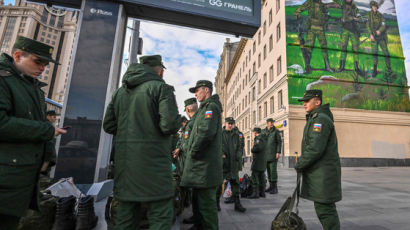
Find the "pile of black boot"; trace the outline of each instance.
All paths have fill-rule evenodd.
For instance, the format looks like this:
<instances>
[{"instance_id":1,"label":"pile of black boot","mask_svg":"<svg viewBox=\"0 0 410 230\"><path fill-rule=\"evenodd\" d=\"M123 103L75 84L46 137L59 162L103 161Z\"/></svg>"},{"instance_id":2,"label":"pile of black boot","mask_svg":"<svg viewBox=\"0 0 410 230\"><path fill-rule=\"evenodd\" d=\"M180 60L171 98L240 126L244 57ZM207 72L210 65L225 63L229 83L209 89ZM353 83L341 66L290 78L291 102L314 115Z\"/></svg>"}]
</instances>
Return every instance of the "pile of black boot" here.
<instances>
[{"instance_id":1,"label":"pile of black boot","mask_svg":"<svg viewBox=\"0 0 410 230\"><path fill-rule=\"evenodd\" d=\"M97 224L98 218L95 214L94 207L94 200L92 196L85 196L78 199L77 212L76 209L76 203L77 199L73 196L68 197L64 197L57 200L57 204L54 224L52 230L90 230L94 228Z\"/></svg>"}]
</instances>

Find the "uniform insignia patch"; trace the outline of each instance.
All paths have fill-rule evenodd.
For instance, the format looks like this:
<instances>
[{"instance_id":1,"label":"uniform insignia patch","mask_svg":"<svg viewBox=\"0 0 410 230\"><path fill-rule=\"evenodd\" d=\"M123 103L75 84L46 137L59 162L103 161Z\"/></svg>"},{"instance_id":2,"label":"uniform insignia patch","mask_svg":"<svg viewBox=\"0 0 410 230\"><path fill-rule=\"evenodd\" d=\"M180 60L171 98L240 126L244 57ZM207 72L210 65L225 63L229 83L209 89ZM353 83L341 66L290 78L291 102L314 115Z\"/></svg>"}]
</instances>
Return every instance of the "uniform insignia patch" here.
<instances>
[{"instance_id":1,"label":"uniform insignia patch","mask_svg":"<svg viewBox=\"0 0 410 230\"><path fill-rule=\"evenodd\" d=\"M205 114L205 119L213 118L212 117L212 113L213 115L212 111L206 111Z\"/></svg>"},{"instance_id":2,"label":"uniform insignia patch","mask_svg":"<svg viewBox=\"0 0 410 230\"><path fill-rule=\"evenodd\" d=\"M243 134L239 134L239 137L242 138L243 138Z\"/></svg>"},{"instance_id":3,"label":"uniform insignia patch","mask_svg":"<svg viewBox=\"0 0 410 230\"><path fill-rule=\"evenodd\" d=\"M313 127L313 131L316 132L321 132L322 124L314 123Z\"/></svg>"},{"instance_id":4,"label":"uniform insignia patch","mask_svg":"<svg viewBox=\"0 0 410 230\"><path fill-rule=\"evenodd\" d=\"M188 139L189 135L189 131L185 131L184 136L185 139Z\"/></svg>"}]
</instances>

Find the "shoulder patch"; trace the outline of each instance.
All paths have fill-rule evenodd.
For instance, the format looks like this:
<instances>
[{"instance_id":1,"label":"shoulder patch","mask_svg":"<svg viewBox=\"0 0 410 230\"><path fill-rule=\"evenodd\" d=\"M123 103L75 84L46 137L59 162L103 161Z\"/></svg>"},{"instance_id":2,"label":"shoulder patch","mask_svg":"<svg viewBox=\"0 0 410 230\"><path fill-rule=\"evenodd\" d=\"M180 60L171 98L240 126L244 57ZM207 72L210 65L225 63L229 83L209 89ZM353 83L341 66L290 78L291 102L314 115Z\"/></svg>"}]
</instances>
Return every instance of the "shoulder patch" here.
<instances>
[{"instance_id":1,"label":"shoulder patch","mask_svg":"<svg viewBox=\"0 0 410 230\"><path fill-rule=\"evenodd\" d=\"M239 136L241 138L243 138L243 134L240 133Z\"/></svg>"},{"instance_id":2,"label":"shoulder patch","mask_svg":"<svg viewBox=\"0 0 410 230\"><path fill-rule=\"evenodd\" d=\"M313 131L316 132L321 132L322 126L322 124L316 123L314 123L313 127Z\"/></svg>"},{"instance_id":3,"label":"shoulder patch","mask_svg":"<svg viewBox=\"0 0 410 230\"><path fill-rule=\"evenodd\" d=\"M5 77L5 76L9 76L12 74L8 71L4 70L0 70L0 76Z\"/></svg>"},{"instance_id":4,"label":"shoulder patch","mask_svg":"<svg viewBox=\"0 0 410 230\"><path fill-rule=\"evenodd\" d=\"M213 112L211 111L206 111L205 114L205 119L208 119L212 118Z\"/></svg>"},{"instance_id":5,"label":"shoulder patch","mask_svg":"<svg viewBox=\"0 0 410 230\"><path fill-rule=\"evenodd\" d=\"M184 136L185 139L188 139L189 137L189 131L185 131Z\"/></svg>"}]
</instances>

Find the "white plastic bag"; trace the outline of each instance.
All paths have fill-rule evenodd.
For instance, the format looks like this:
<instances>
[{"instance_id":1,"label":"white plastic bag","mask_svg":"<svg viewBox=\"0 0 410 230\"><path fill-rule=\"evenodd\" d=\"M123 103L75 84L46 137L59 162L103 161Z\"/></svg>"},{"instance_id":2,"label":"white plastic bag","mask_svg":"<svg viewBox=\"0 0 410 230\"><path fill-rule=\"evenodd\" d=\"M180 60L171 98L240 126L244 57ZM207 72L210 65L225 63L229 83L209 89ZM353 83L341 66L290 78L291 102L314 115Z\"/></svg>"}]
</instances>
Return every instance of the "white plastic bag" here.
<instances>
[{"instance_id":1,"label":"white plastic bag","mask_svg":"<svg viewBox=\"0 0 410 230\"><path fill-rule=\"evenodd\" d=\"M61 179L57 182L46 189L47 190L51 191L51 193L53 196L62 197L68 197L72 195L79 199L80 196L84 196L81 192L75 185L72 177L68 178L63 178Z\"/></svg>"},{"instance_id":2,"label":"white plastic bag","mask_svg":"<svg viewBox=\"0 0 410 230\"><path fill-rule=\"evenodd\" d=\"M232 196L232 194L231 185L229 181L224 192L223 196L224 198L228 198Z\"/></svg>"}]
</instances>

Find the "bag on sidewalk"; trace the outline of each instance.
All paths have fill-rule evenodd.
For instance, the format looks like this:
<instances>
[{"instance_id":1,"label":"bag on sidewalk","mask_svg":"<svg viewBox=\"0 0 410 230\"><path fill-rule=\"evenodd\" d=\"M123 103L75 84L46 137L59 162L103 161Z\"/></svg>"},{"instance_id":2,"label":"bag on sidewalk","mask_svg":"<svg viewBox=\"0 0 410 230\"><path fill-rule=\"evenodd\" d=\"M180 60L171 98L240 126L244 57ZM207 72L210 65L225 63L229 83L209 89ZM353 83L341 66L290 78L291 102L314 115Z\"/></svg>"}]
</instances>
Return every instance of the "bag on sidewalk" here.
<instances>
[{"instance_id":1,"label":"bag on sidewalk","mask_svg":"<svg viewBox=\"0 0 410 230\"><path fill-rule=\"evenodd\" d=\"M252 192L251 178L247 175L249 174L244 174L244 175L241 182L240 183L240 189L241 197L244 198L248 197Z\"/></svg>"},{"instance_id":2,"label":"bag on sidewalk","mask_svg":"<svg viewBox=\"0 0 410 230\"><path fill-rule=\"evenodd\" d=\"M272 230L306 230L306 226L304 222L301 217L298 216L298 208L300 188L300 180L301 176L298 172L297 177L297 184L295 189L291 197L288 197L287 199L272 222L271 229ZM295 205L295 200L297 200L295 210L296 208L296 212L293 212L293 208Z\"/></svg>"}]
</instances>

